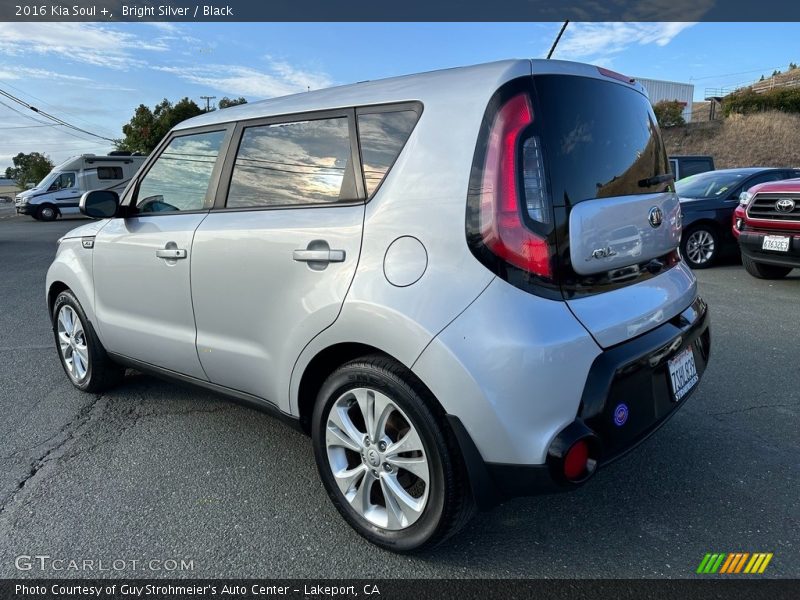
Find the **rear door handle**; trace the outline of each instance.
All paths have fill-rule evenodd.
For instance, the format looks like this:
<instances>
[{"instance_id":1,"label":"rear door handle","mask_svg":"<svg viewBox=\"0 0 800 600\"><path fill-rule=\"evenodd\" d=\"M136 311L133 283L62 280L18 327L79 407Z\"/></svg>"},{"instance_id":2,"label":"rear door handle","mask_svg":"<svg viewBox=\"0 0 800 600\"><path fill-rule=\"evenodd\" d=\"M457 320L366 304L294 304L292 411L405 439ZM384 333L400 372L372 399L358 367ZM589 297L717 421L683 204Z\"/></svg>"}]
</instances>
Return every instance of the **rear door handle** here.
<instances>
[{"instance_id":1,"label":"rear door handle","mask_svg":"<svg viewBox=\"0 0 800 600\"><path fill-rule=\"evenodd\" d=\"M293 251L293 260L300 262L344 262L345 258L345 250L328 250L322 249L316 250L302 249L298 249Z\"/></svg>"},{"instance_id":2,"label":"rear door handle","mask_svg":"<svg viewBox=\"0 0 800 600\"><path fill-rule=\"evenodd\" d=\"M175 260L178 259L183 259L187 257L187 252L185 249L169 248L155 250L158 258Z\"/></svg>"}]
</instances>

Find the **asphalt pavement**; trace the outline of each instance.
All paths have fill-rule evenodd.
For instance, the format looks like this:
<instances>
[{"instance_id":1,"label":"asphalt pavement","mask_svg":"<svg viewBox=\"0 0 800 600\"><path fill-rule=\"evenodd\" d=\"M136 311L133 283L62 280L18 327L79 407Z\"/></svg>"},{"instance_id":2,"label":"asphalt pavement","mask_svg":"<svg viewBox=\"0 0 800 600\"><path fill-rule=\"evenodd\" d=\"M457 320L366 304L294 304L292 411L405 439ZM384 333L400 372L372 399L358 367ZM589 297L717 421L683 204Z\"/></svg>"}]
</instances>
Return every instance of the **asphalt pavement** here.
<instances>
[{"instance_id":1,"label":"asphalt pavement","mask_svg":"<svg viewBox=\"0 0 800 600\"><path fill-rule=\"evenodd\" d=\"M367 544L345 524L328 500L316 472L309 440L266 414L228 402L212 394L131 372L122 386L103 395L85 395L72 388L59 364L44 303L44 278L59 236L80 222L75 219L42 224L3 209L0 220L0 577L41 576L327 577L408 578L461 577L691 577L706 552L773 552L766 576L800 577L800 361L800 301L800 269L781 282L754 280L736 263L696 273L712 314L712 358L699 389L673 419L638 450L600 472L589 484L572 493L514 500L476 517L462 533L436 549L416 556L398 556ZM95 561L93 570L72 570L70 561ZM17 557L48 555L38 562ZM97 571L100 560L109 570Z\"/></svg>"}]
</instances>

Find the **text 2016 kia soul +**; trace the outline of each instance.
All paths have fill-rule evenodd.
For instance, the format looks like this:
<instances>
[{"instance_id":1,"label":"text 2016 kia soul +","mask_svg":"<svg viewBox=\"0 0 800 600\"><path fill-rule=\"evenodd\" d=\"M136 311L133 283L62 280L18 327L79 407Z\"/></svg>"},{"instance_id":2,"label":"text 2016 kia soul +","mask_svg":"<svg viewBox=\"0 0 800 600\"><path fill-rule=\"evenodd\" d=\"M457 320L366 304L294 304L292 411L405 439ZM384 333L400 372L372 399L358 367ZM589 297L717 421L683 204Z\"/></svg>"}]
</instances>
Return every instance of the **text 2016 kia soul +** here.
<instances>
[{"instance_id":1,"label":"text 2016 kia soul +","mask_svg":"<svg viewBox=\"0 0 800 600\"><path fill-rule=\"evenodd\" d=\"M47 298L63 367L74 385L92 393L121 381L124 366L178 378L272 410L311 434L321 479L340 513L364 538L395 551L408 551L441 541L460 527L474 511L506 497L575 487L654 431L687 399L706 367L710 345L706 304L697 296L696 281L676 251L681 233L679 202L672 188L668 161L648 99L639 84L613 72L570 62L515 60L376 81L294 95L204 114L179 124L149 158L121 197L102 191L87 193L81 200L83 213L101 219L65 234L47 278Z\"/></svg>"}]
</instances>

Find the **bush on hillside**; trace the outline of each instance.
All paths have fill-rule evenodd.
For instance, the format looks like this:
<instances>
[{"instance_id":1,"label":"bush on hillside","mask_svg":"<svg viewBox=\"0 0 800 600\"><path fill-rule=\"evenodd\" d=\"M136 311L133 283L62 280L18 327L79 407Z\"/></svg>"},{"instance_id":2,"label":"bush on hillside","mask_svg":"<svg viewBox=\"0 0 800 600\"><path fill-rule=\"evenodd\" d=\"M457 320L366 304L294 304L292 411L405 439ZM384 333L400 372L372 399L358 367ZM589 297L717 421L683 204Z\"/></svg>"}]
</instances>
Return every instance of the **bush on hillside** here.
<instances>
[{"instance_id":1,"label":"bush on hillside","mask_svg":"<svg viewBox=\"0 0 800 600\"><path fill-rule=\"evenodd\" d=\"M792 113L800 113L800 87L795 88L783 88L770 90L763 93L757 93L749 88L735 92L724 98L722 102L723 113L727 116L734 114L749 114L771 110Z\"/></svg>"},{"instance_id":2,"label":"bush on hillside","mask_svg":"<svg viewBox=\"0 0 800 600\"><path fill-rule=\"evenodd\" d=\"M671 101L660 101L653 106L654 113L660 128L666 128L686 124L683 116L684 104L676 100Z\"/></svg>"}]
</instances>

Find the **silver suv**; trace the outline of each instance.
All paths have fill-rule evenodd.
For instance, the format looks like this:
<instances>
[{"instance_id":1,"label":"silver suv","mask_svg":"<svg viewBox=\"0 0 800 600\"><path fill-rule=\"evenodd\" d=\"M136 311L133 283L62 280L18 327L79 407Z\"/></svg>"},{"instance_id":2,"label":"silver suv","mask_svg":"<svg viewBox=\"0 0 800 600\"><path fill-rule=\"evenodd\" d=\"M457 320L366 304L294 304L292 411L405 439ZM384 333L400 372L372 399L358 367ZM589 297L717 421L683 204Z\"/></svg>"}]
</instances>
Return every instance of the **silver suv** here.
<instances>
[{"instance_id":1,"label":"silver suv","mask_svg":"<svg viewBox=\"0 0 800 600\"><path fill-rule=\"evenodd\" d=\"M98 219L63 236L47 278L47 300L63 368L76 388L95 393L122 382L125 367L180 379L270 411L311 435L322 484L342 516L367 540L399 552L436 544L459 529L474 511L512 496L579 487L603 465L635 446L668 419L695 388L709 357L708 315L693 276L676 251L681 234L680 210L659 130L643 88L633 80L594 66L559 61L515 60L363 83L289 96L208 113L179 124L155 150L120 197L109 191L88 192L81 200L82 213Z\"/></svg>"}]
</instances>

